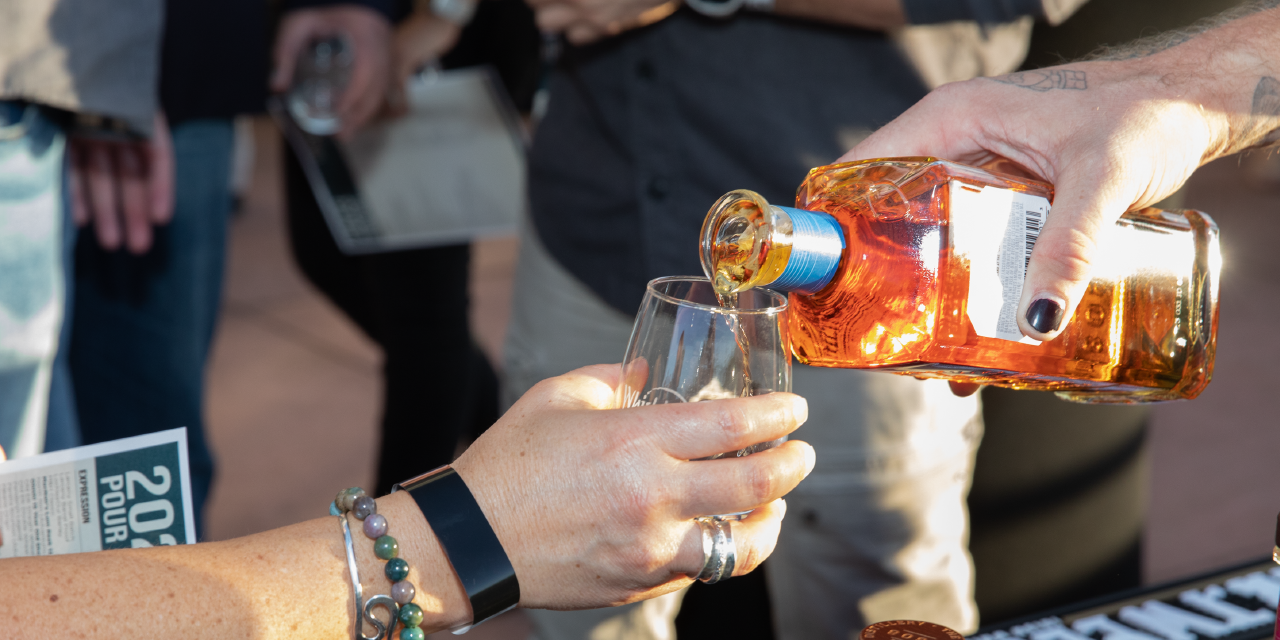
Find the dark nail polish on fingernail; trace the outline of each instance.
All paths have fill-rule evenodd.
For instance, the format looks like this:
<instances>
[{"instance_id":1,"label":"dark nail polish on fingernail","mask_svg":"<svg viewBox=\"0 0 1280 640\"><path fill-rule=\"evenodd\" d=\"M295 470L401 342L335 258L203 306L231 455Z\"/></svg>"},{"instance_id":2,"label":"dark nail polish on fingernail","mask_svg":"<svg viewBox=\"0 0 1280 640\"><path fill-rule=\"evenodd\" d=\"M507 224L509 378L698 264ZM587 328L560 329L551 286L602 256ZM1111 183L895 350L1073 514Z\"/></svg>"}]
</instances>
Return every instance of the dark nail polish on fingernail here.
<instances>
[{"instance_id":1,"label":"dark nail polish on fingernail","mask_svg":"<svg viewBox=\"0 0 1280 640\"><path fill-rule=\"evenodd\" d=\"M1055 300L1043 298L1033 302L1029 307L1026 316L1027 323L1041 333L1048 333L1059 328L1063 319L1064 310Z\"/></svg>"}]
</instances>

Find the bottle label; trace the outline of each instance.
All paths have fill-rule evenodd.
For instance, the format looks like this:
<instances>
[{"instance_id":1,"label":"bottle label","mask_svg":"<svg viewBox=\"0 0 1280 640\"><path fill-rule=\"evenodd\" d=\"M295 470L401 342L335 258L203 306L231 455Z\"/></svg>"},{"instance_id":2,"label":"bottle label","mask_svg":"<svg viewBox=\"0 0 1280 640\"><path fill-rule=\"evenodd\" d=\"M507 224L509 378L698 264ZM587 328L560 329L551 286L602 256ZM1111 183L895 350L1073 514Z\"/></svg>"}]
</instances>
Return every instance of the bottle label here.
<instances>
[{"instance_id":1,"label":"bottle label","mask_svg":"<svg viewBox=\"0 0 1280 640\"><path fill-rule=\"evenodd\" d=\"M1050 204L1046 198L991 186L980 188L954 180L950 184L950 234L955 255L969 261L970 277L967 311L974 330L978 335L1035 345L1040 343L1022 335L1017 324L1016 316L1030 255L1049 212Z\"/></svg>"}]
</instances>

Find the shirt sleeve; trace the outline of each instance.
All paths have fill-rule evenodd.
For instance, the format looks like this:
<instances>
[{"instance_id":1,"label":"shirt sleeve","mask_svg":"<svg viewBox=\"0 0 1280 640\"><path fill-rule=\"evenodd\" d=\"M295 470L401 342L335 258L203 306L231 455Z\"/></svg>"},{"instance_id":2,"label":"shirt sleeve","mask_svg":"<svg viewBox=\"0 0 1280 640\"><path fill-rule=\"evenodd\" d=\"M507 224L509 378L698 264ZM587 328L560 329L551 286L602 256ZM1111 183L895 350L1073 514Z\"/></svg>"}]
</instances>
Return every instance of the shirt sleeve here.
<instances>
[{"instance_id":1,"label":"shirt sleeve","mask_svg":"<svg viewBox=\"0 0 1280 640\"><path fill-rule=\"evenodd\" d=\"M932 24L955 21L973 21L982 24L995 24L1012 22L1024 16L1031 16L1052 24L1059 24L1088 0L904 0L904 10L910 24Z\"/></svg>"},{"instance_id":2,"label":"shirt sleeve","mask_svg":"<svg viewBox=\"0 0 1280 640\"><path fill-rule=\"evenodd\" d=\"M378 12L390 21L394 22L403 12L397 0L286 0L284 7L285 11L309 8L325 7L339 5L358 5Z\"/></svg>"}]
</instances>

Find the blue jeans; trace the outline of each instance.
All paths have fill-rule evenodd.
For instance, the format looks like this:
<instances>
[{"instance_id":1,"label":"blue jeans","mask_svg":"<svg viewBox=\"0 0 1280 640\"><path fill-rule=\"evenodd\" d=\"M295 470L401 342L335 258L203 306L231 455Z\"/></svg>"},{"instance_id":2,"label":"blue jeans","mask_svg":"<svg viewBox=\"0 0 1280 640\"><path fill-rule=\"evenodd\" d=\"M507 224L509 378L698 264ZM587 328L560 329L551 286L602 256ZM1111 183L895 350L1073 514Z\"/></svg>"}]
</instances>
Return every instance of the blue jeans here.
<instances>
[{"instance_id":1,"label":"blue jeans","mask_svg":"<svg viewBox=\"0 0 1280 640\"><path fill-rule=\"evenodd\" d=\"M77 247L75 311L71 355L71 369L84 442L93 443L185 426L188 437L193 499L198 532L202 527L202 510L214 476L214 461L204 435L203 404L204 373L218 315L225 260L227 225L230 208L229 172L233 141L232 120L214 119L181 123L172 128L175 161L175 208L172 222L156 229L155 245L147 254L136 256L124 251L104 252L91 229L84 230Z\"/></svg>"},{"instance_id":2,"label":"blue jeans","mask_svg":"<svg viewBox=\"0 0 1280 640\"><path fill-rule=\"evenodd\" d=\"M42 453L47 443L56 449L76 445L75 417L68 394L54 391L51 405L51 382L66 379L66 358L59 356L69 289L68 245L74 237L74 226L70 224L66 193L65 138L57 126L46 118L38 106L13 101L0 101L0 444L11 458Z\"/></svg>"}]
</instances>

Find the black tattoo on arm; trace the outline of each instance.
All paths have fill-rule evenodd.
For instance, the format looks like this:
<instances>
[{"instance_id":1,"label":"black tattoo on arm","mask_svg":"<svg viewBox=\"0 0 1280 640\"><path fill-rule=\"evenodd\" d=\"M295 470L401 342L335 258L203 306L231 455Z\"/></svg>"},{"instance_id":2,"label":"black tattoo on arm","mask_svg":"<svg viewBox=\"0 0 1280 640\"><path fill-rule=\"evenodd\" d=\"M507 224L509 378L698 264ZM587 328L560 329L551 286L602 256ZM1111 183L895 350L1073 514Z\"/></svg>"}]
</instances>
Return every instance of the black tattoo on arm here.
<instances>
[{"instance_id":1,"label":"black tattoo on arm","mask_svg":"<svg viewBox=\"0 0 1280 640\"><path fill-rule=\"evenodd\" d=\"M1280 142L1280 80L1270 76L1263 76L1255 89L1250 116L1252 121L1245 138L1246 143L1251 147L1263 147L1272 145Z\"/></svg>"},{"instance_id":2,"label":"black tattoo on arm","mask_svg":"<svg viewBox=\"0 0 1280 640\"><path fill-rule=\"evenodd\" d=\"M1057 89L1066 90L1084 90L1088 89L1087 80L1087 74L1083 71L1064 69L1047 69L1016 73L988 78L994 81L1040 92L1044 92Z\"/></svg>"}]
</instances>

